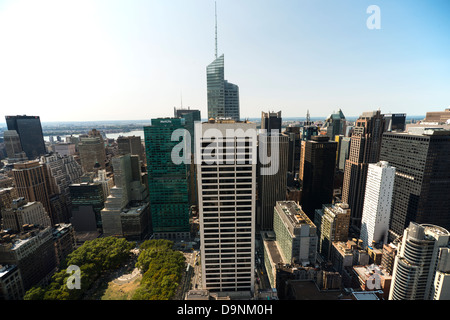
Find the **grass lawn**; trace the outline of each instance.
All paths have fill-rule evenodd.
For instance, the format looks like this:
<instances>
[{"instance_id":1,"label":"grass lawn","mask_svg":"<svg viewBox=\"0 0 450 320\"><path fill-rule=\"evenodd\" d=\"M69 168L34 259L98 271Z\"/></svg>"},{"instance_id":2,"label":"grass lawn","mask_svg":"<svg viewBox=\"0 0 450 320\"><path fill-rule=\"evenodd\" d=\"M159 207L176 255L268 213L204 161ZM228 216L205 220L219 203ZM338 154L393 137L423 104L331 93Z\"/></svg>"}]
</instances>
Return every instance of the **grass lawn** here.
<instances>
[{"instance_id":1,"label":"grass lawn","mask_svg":"<svg viewBox=\"0 0 450 320\"><path fill-rule=\"evenodd\" d=\"M139 287L142 276L143 275L139 275L133 280L128 283L118 284L113 281L108 282L108 286L104 292L103 297L102 295L101 300L130 300L133 295L134 291Z\"/></svg>"}]
</instances>

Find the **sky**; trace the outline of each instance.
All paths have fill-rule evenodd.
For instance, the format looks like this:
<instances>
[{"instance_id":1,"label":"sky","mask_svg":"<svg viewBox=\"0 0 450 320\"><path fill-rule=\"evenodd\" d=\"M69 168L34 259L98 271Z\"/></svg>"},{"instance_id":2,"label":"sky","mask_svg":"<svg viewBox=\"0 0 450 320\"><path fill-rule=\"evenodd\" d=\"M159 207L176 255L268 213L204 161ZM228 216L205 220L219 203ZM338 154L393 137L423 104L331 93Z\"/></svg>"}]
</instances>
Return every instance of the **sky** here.
<instances>
[{"instance_id":1,"label":"sky","mask_svg":"<svg viewBox=\"0 0 450 320\"><path fill-rule=\"evenodd\" d=\"M225 79L239 86L241 118L259 118L262 111L282 111L282 117L304 117L309 109L311 117L325 117L340 108L347 117L357 116L363 112L380 109L383 113L402 112L412 115L424 115L428 111L442 111L450 105L450 3L446 0L368 0L75 0L0 0L0 122L4 122L6 115L39 115L42 121L140 120L172 116L174 107L199 109L204 119L207 115L206 66L215 59L215 1L217 8L218 53L225 56ZM369 29L367 21L379 23L379 29ZM370 5L376 5L380 11L367 11Z\"/></svg>"}]
</instances>

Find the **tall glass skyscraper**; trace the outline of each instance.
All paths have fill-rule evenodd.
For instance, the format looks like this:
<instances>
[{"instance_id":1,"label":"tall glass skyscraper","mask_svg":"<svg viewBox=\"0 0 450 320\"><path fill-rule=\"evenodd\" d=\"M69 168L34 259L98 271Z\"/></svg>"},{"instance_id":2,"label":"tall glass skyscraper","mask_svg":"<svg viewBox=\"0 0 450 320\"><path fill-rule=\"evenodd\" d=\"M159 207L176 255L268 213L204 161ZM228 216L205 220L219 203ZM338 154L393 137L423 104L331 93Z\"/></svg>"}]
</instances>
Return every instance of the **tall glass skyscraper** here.
<instances>
[{"instance_id":1,"label":"tall glass skyscraper","mask_svg":"<svg viewBox=\"0 0 450 320\"><path fill-rule=\"evenodd\" d=\"M144 127L145 144L147 163L149 189L151 208L151 216L153 231L155 238L176 239L188 239L190 234L189 213L190 215L189 189L189 171L188 166L184 163L178 164L173 161L172 156L172 151L181 141L172 141L172 135L175 130L180 129L185 129L185 118L158 118L151 121L151 126Z\"/></svg>"},{"instance_id":2,"label":"tall glass skyscraper","mask_svg":"<svg viewBox=\"0 0 450 320\"><path fill-rule=\"evenodd\" d=\"M224 55L219 56L212 63L207 66L207 91L208 113L208 118L218 119L219 118L229 118L236 121L240 121L239 96L239 89L237 85L231 83L224 79Z\"/></svg>"}]
</instances>

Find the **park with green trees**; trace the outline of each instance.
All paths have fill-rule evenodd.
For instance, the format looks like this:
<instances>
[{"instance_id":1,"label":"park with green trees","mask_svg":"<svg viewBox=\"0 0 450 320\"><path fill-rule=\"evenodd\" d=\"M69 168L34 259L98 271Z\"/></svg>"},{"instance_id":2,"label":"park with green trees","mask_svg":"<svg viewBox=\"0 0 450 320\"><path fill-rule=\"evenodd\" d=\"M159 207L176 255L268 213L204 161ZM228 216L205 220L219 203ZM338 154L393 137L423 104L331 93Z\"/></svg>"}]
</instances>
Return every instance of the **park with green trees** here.
<instances>
[{"instance_id":1,"label":"park with green trees","mask_svg":"<svg viewBox=\"0 0 450 320\"><path fill-rule=\"evenodd\" d=\"M99 281L106 279L108 275L121 268L132 260L132 249L136 249L136 243L128 241L122 238L106 237L88 241L67 256L64 262L59 266L59 270L53 275L49 284L44 286L36 286L27 291L24 297L25 300L74 300L89 299L88 291L96 288ZM130 299L137 300L170 300L175 294L181 280L185 264L185 258L181 252L173 250L173 241L158 239L145 241L138 246L139 254L136 261L136 266L142 274L141 282ZM69 285L73 280L73 274L68 267L77 266L80 272L79 287L74 288Z\"/></svg>"}]
</instances>

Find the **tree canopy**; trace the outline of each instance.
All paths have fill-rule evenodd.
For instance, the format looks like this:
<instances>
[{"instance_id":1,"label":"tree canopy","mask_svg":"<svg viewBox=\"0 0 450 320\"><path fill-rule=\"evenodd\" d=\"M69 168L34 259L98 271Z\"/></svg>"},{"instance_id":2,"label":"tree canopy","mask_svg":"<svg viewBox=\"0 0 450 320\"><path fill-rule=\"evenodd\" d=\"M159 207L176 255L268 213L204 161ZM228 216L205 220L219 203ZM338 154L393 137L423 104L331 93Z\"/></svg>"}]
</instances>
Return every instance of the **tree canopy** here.
<instances>
[{"instance_id":1,"label":"tree canopy","mask_svg":"<svg viewBox=\"0 0 450 320\"><path fill-rule=\"evenodd\" d=\"M132 298L134 300L170 300L175 294L180 282L185 264L185 259L182 253L172 249L173 245L172 241L160 239L156 240L146 240L140 247L140 252L136 266L140 269L143 274L140 286L136 291Z\"/></svg>"},{"instance_id":2,"label":"tree canopy","mask_svg":"<svg viewBox=\"0 0 450 320\"><path fill-rule=\"evenodd\" d=\"M122 238L108 237L87 241L81 246L68 255L66 259L60 266L60 270L53 275L50 284L44 287L40 286L36 286L27 291L24 297L25 300L73 300L80 299L88 288L104 273L116 269L129 259L131 254L130 250L135 247L135 243L126 240ZM72 265L80 267L80 279L81 289L69 289L67 283L72 274L67 272L67 268Z\"/></svg>"}]
</instances>

